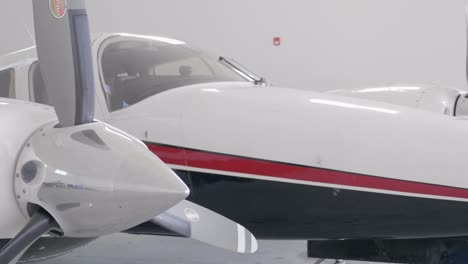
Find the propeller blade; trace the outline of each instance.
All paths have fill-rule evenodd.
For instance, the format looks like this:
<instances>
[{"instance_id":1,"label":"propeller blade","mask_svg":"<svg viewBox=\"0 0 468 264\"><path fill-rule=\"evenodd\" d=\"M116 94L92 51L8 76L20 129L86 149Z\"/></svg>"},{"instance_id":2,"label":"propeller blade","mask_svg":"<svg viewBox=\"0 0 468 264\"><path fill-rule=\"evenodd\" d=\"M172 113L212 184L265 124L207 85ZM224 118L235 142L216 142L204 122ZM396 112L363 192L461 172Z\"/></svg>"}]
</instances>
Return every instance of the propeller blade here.
<instances>
[{"instance_id":1,"label":"propeller blade","mask_svg":"<svg viewBox=\"0 0 468 264\"><path fill-rule=\"evenodd\" d=\"M152 219L152 222L179 234L205 243L217 247L240 253L255 253L259 247L256 239L251 232L242 226L208 209L188 201L184 200L164 213Z\"/></svg>"},{"instance_id":2,"label":"propeller blade","mask_svg":"<svg viewBox=\"0 0 468 264\"><path fill-rule=\"evenodd\" d=\"M54 219L48 214L41 210L38 210L31 218L27 225L17 234L15 238L11 239L8 244L3 247L0 251L0 263L11 264L15 264L21 257L26 250L38 239L43 235L48 232L55 229L59 230L58 226Z\"/></svg>"},{"instance_id":3,"label":"propeller blade","mask_svg":"<svg viewBox=\"0 0 468 264\"><path fill-rule=\"evenodd\" d=\"M94 114L94 88L91 41L87 14L84 0L33 0L33 8L38 57L41 71L50 103L54 106L61 126L66 127L93 122Z\"/></svg>"}]
</instances>

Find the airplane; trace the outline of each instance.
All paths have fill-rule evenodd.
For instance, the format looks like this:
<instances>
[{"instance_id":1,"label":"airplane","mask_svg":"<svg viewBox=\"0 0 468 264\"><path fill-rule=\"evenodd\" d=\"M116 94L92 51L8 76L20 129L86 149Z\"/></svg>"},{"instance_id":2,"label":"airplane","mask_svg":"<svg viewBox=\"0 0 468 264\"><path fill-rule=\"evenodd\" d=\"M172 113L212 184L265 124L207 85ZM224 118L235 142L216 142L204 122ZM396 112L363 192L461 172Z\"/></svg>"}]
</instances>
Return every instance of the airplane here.
<instances>
[{"instance_id":1,"label":"airplane","mask_svg":"<svg viewBox=\"0 0 468 264\"><path fill-rule=\"evenodd\" d=\"M198 240L219 247L241 253L254 253L258 246L255 237L244 227L212 211L186 200L190 192L186 184L139 139L104 122L95 119L94 90L91 40L87 13L84 0L32 0L33 4L38 56L41 60L41 74L44 78L44 88L53 108L46 105L11 99L0 99L0 134L3 139L0 145L0 214L0 264L26 263L40 261L66 253L101 236L121 232L149 221L183 236Z\"/></svg>"},{"instance_id":2,"label":"airplane","mask_svg":"<svg viewBox=\"0 0 468 264\"><path fill-rule=\"evenodd\" d=\"M191 191L187 200L224 216L242 225L259 239L294 239L307 240L308 257L406 263L467 263L468 257L462 254L468 251L468 180L464 176L468 151L465 92L442 87L419 87L404 86L373 88L374 92L337 92L329 94L284 88L271 85L230 58L213 56L173 38L118 33L97 35L91 40L92 79L87 80L99 88L94 91L95 118L121 130L144 142L148 149L172 169ZM47 61L57 59L55 48L41 57L39 44L39 57L33 47L0 58L0 85L3 96L48 105L53 105L59 115L72 104L64 92L50 89L44 67L56 69L50 76L61 72L61 63L53 64ZM162 217L159 222L149 221L120 231L134 234L171 235L185 233L164 222L171 217ZM190 210L184 214L194 219L200 218ZM250 248L254 243L244 242L241 248ZM235 236L244 232L234 232L235 242L244 241ZM137 177L130 182L139 183Z\"/></svg>"}]
</instances>

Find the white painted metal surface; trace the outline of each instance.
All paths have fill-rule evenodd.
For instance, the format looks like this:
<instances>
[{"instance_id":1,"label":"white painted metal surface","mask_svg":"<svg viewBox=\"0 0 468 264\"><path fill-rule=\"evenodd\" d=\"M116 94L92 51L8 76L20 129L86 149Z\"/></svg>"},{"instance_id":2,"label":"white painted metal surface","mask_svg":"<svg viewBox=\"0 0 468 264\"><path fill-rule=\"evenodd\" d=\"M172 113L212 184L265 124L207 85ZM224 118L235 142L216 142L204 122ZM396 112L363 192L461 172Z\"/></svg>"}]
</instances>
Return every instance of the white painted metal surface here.
<instances>
[{"instance_id":1,"label":"white painted metal surface","mask_svg":"<svg viewBox=\"0 0 468 264\"><path fill-rule=\"evenodd\" d=\"M1 188L0 195L0 215L2 215L0 230L0 238L9 238L15 235L24 225L28 220L21 212L15 199L14 184L16 162L21 150L29 137L38 129L47 123L56 119L54 111L51 107L37 104L5 99L0 99L0 122L1 126L0 133L2 140L0 144L0 176L0 184Z\"/></svg>"},{"instance_id":2,"label":"white painted metal surface","mask_svg":"<svg viewBox=\"0 0 468 264\"><path fill-rule=\"evenodd\" d=\"M310 166L318 166L331 169L405 180L461 187L468 187L468 182L463 175L465 165L464 158L468 153L468 145L462 140L468 133L468 122L454 117L433 114L395 105L310 92L273 87L264 88L260 87L222 84L212 84L181 88L191 99L191 103L182 114L183 127L172 132L183 131L183 141L157 133L150 133L149 140L190 148ZM169 108L179 97L166 94L165 99L149 105L158 105L157 108ZM146 130L157 131L157 126L145 123ZM163 120L166 116L160 116L156 110L146 109Z\"/></svg>"},{"instance_id":3,"label":"white painted metal surface","mask_svg":"<svg viewBox=\"0 0 468 264\"><path fill-rule=\"evenodd\" d=\"M96 38L93 45L96 83L96 107L100 109L98 117L146 141L256 158L313 166L403 180L409 179L426 183L463 187L468 187L468 181L461 174L464 169L464 158L468 152L463 140L468 133L468 127L465 120L447 115L454 111L458 90L425 86L402 86L366 89L347 92L342 91L337 95L275 87L261 87L246 83L217 83L193 85L174 89L151 97L137 104L121 110L109 113L103 96L99 60L101 44L114 34L103 34ZM125 34L116 34L122 39L151 38ZM21 60L25 63L30 63L32 54L30 50ZM241 175L245 177L263 177L256 175ZM29 87L17 86L18 91ZM436 116L430 112L445 114ZM342 186L326 185L334 188ZM460 199L446 197L442 199ZM380 192L381 190L366 190Z\"/></svg>"},{"instance_id":4,"label":"white painted metal surface","mask_svg":"<svg viewBox=\"0 0 468 264\"><path fill-rule=\"evenodd\" d=\"M426 85L392 85L388 86L349 90L339 90L328 92L330 93L354 98L358 98L382 102L414 108L430 112L443 114L446 115L454 115L458 96L464 92L458 89Z\"/></svg>"}]
</instances>

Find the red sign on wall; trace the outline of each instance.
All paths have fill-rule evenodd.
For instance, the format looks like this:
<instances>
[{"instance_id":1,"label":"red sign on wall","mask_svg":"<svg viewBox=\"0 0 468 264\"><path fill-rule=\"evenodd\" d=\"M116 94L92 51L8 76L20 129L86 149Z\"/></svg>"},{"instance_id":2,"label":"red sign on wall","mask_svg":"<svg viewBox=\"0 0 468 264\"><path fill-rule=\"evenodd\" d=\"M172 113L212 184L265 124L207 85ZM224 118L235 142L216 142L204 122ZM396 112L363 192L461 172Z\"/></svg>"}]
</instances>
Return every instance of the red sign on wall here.
<instances>
[{"instance_id":1,"label":"red sign on wall","mask_svg":"<svg viewBox=\"0 0 468 264\"><path fill-rule=\"evenodd\" d=\"M281 38L279 37L274 37L273 40L273 45L276 46L280 46L281 44Z\"/></svg>"}]
</instances>

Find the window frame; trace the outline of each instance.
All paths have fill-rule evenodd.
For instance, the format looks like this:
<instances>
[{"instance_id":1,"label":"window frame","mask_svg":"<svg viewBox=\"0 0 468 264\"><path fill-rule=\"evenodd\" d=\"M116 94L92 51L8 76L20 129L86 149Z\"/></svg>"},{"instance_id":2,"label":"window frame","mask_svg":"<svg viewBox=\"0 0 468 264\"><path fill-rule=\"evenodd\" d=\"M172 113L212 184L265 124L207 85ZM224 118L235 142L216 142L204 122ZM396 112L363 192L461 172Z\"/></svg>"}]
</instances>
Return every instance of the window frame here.
<instances>
[{"instance_id":1,"label":"window frame","mask_svg":"<svg viewBox=\"0 0 468 264\"><path fill-rule=\"evenodd\" d=\"M183 45L188 46L186 47L195 51L200 51L196 48L192 48L186 43L181 41L157 37L136 35L126 34L118 34L105 37L101 42L97 50L97 70L99 82L103 99L106 106L105 108L109 114L127 109L127 108L112 109L111 102L109 95L106 91L106 86L103 69L103 58L104 52L108 46L114 43L125 41L140 42L146 43L149 41L158 41L167 42L174 45ZM210 72L214 73L215 71L205 60L203 57L200 57L201 62L207 67ZM232 69L226 68L231 71L236 75L246 80L244 81L249 83L250 79L244 77Z\"/></svg>"},{"instance_id":2,"label":"window frame","mask_svg":"<svg viewBox=\"0 0 468 264\"><path fill-rule=\"evenodd\" d=\"M106 91L106 84L104 76L102 60L105 49L111 44L124 41L128 41L141 42L145 43L149 41L164 41L165 37L156 37L139 35L123 34L119 34L117 35L113 35L109 36L102 41L99 46L97 52L97 66L98 70L99 82L101 89L100 89L103 96L106 107L106 109L109 114L123 110L127 108L122 108L113 110L110 104L111 102ZM180 45L186 45L186 43L178 40L172 40L175 42L169 44ZM203 61L203 63L207 63Z\"/></svg>"},{"instance_id":3,"label":"window frame","mask_svg":"<svg viewBox=\"0 0 468 264\"><path fill-rule=\"evenodd\" d=\"M37 60L32 63L31 64L28 71L28 81L29 97L29 101L34 102L36 102L35 98L35 94L34 79L34 72L37 68L39 63L38 60Z\"/></svg>"},{"instance_id":4,"label":"window frame","mask_svg":"<svg viewBox=\"0 0 468 264\"><path fill-rule=\"evenodd\" d=\"M102 60L105 48L111 44L120 41L125 40L136 39L134 38L117 35L112 36L108 37L101 42L98 48L97 57L97 62L99 81L101 93L102 93L106 107L108 113L112 113L118 111L123 109L116 110L112 110L108 96L105 86L106 85L103 70L102 64Z\"/></svg>"},{"instance_id":5,"label":"window frame","mask_svg":"<svg viewBox=\"0 0 468 264\"><path fill-rule=\"evenodd\" d=\"M0 74L2 74L6 72L9 72L10 77L9 82L8 93L8 97L5 98L16 99L16 71L14 67L10 67L12 68L8 68L2 69L0 70Z\"/></svg>"}]
</instances>

